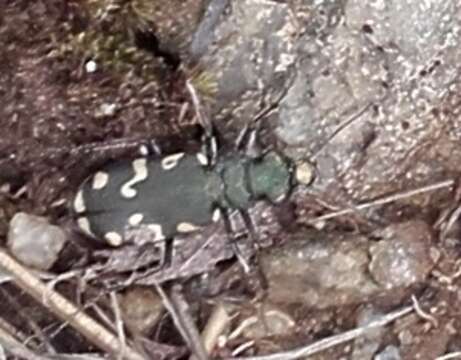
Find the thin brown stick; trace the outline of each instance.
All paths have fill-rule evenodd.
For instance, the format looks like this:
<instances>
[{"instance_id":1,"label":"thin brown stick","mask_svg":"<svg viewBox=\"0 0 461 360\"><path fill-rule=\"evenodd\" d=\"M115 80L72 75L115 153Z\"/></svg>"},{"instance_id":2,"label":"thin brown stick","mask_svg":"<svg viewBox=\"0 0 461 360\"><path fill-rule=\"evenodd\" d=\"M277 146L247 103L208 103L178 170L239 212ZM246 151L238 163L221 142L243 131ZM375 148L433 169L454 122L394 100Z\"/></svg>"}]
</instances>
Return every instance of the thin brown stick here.
<instances>
[{"instance_id":1,"label":"thin brown stick","mask_svg":"<svg viewBox=\"0 0 461 360\"><path fill-rule=\"evenodd\" d=\"M395 194L373 201L357 205L351 208L344 209L332 212L326 214L309 220L311 223L319 222L356 212L357 211L389 203L424 193L450 187L454 185L455 181L453 180L446 180L434 184L403 192Z\"/></svg>"},{"instance_id":2,"label":"thin brown stick","mask_svg":"<svg viewBox=\"0 0 461 360\"><path fill-rule=\"evenodd\" d=\"M231 319L226 307L223 303L220 302L214 306L214 307L210 317L202 333L202 339L206 352L210 354L216 345L220 336L229 324Z\"/></svg>"},{"instance_id":3,"label":"thin brown stick","mask_svg":"<svg viewBox=\"0 0 461 360\"><path fill-rule=\"evenodd\" d=\"M309 356L332 347L365 335L373 329L387 325L397 319L410 313L415 310L412 305L404 308L387 314L375 320L364 326L353 329L340 334L328 337L314 343L289 351L272 354L268 355L247 357L235 357L231 359L236 360L292 360Z\"/></svg>"},{"instance_id":4,"label":"thin brown stick","mask_svg":"<svg viewBox=\"0 0 461 360\"><path fill-rule=\"evenodd\" d=\"M162 297L163 303L172 318L175 325L195 358L199 360L208 360L208 355L205 349L196 325L190 313L189 306L183 296L180 287L175 285L172 288L169 297L159 284L155 284L158 294Z\"/></svg>"},{"instance_id":5,"label":"thin brown stick","mask_svg":"<svg viewBox=\"0 0 461 360\"><path fill-rule=\"evenodd\" d=\"M461 359L461 353L459 350L458 352L454 352L446 354L442 356L437 357L435 360L448 360L457 359Z\"/></svg>"},{"instance_id":6,"label":"thin brown stick","mask_svg":"<svg viewBox=\"0 0 461 360\"><path fill-rule=\"evenodd\" d=\"M14 283L41 304L47 308L63 321L67 321L70 325L96 346L112 355L118 355L122 349L119 339L92 318L78 308L71 302L55 291L50 291L49 287L8 254L5 250L0 249L0 267L11 273ZM126 360L144 360L143 356L131 348L127 346L125 356ZM46 306L43 302L44 294L47 293L47 297Z\"/></svg>"},{"instance_id":7,"label":"thin brown stick","mask_svg":"<svg viewBox=\"0 0 461 360\"><path fill-rule=\"evenodd\" d=\"M413 305L414 308L417 315L430 323L436 328L438 327L438 322L436 318L423 310L421 307L419 302L415 295L412 295L411 297Z\"/></svg>"},{"instance_id":8,"label":"thin brown stick","mask_svg":"<svg viewBox=\"0 0 461 360\"><path fill-rule=\"evenodd\" d=\"M23 345L13 337L10 333L0 326L0 346L3 346L6 351L12 355L16 356L23 359L32 360L44 360L45 358L36 354Z\"/></svg>"},{"instance_id":9,"label":"thin brown stick","mask_svg":"<svg viewBox=\"0 0 461 360\"><path fill-rule=\"evenodd\" d=\"M127 346L126 341L126 336L125 334L121 311L117 297L116 293L113 290L110 294L110 296L111 302L114 313L117 332L119 340L122 346L122 348L120 352L117 356L117 360L123 360L126 350Z\"/></svg>"}]
</instances>

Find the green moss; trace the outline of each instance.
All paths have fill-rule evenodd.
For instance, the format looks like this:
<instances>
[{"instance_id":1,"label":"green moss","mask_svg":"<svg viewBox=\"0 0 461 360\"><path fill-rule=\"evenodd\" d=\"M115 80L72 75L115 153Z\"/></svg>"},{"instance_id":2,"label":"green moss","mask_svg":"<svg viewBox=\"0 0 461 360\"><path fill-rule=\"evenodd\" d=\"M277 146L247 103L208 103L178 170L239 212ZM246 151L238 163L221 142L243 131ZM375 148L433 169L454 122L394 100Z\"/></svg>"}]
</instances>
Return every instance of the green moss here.
<instances>
[{"instance_id":1,"label":"green moss","mask_svg":"<svg viewBox=\"0 0 461 360\"><path fill-rule=\"evenodd\" d=\"M58 52L60 56L77 56L94 60L100 68L114 71L122 75L129 73L133 73L148 79L155 79L159 73L162 65L161 60L155 57L150 53L136 46L135 37L135 31L149 32L152 28L149 15L157 5L154 1L144 0L87 0L76 3L86 25L83 31L71 34L65 44L60 46Z\"/></svg>"},{"instance_id":2,"label":"green moss","mask_svg":"<svg viewBox=\"0 0 461 360\"><path fill-rule=\"evenodd\" d=\"M211 73L208 71L197 68L189 75L190 80L193 85L197 90L201 96L203 98L208 101L213 100L215 96L218 91L218 83L216 78L213 73Z\"/></svg>"}]
</instances>

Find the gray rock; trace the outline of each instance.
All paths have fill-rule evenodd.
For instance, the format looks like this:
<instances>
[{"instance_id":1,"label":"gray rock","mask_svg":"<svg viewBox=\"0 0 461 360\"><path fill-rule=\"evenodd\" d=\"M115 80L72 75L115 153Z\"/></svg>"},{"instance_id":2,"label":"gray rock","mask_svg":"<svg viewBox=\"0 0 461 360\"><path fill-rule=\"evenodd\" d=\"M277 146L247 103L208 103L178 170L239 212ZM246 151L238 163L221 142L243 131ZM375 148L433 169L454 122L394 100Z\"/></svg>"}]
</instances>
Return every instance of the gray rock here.
<instances>
[{"instance_id":1,"label":"gray rock","mask_svg":"<svg viewBox=\"0 0 461 360\"><path fill-rule=\"evenodd\" d=\"M400 353L398 348L392 345L388 345L386 348L374 357L374 360L400 360L401 358Z\"/></svg>"},{"instance_id":2,"label":"gray rock","mask_svg":"<svg viewBox=\"0 0 461 360\"><path fill-rule=\"evenodd\" d=\"M218 88L212 106L216 126L231 140L265 105L273 104L276 111L264 120L264 126L272 130L280 141L288 146L284 149L290 157L307 157L316 162L318 176L313 188L327 194L330 201L341 201L353 206L354 202L430 180L437 174L446 174L453 171L451 164L461 162L461 151L457 145L461 136L461 123L454 118L459 104L458 65L461 60L461 4L456 0L424 2L413 0L403 2L325 1L308 2L296 0L289 2L246 0L232 2L228 0L212 0L198 26L189 49L189 56L197 61L217 80ZM444 108L455 109L452 114L439 110ZM417 152L419 147L433 151Z\"/></svg>"},{"instance_id":3,"label":"gray rock","mask_svg":"<svg viewBox=\"0 0 461 360\"><path fill-rule=\"evenodd\" d=\"M212 110L217 117L216 124L219 129L229 125L218 121L231 114L233 136L263 108L262 101L267 105L277 101L293 77L295 62L295 44L297 31L289 5L275 1L249 0L233 1L215 0L210 3L207 14L203 19L195 35L190 52L190 58L199 60L205 70L216 81L218 90L213 99ZM227 136L230 132L222 132Z\"/></svg>"},{"instance_id":4,"label":"gray rock","mask_svg":"<svg viewBox=\"0 0 461 360\"><path fill-rule=\"evenodd\" d=\"M377 242L362 236L313 232L294 235L282 246L261 255L261 265L268 282L268 299L277 304L299 304L320 309L336 306L355 304L373 300L388 295L392 295L392 301L397 302L406 295L403 290L425 280L433 266L430 256L431 233L428 225L419 220L390 226L379 233L381 240Z\"/></svg>"},{"instance_id":5,"label":"gray rock","mask_svg":"<svg viewBox=\"0 0 461 360\"><path fill-rule=\"evenodd\" d=\"M461 35L461 4L454 0L443 2L424 2L417 1L372 3L356 0L345 2L316 2L309 9L309 14L314 14L321 9L328 19L321 32L306 32L299 41L296 55L301 57L294 83L281 103L279 116L276 120L276 134L292 148L293 153L301 153L316 160L318 175L315 186L322 191L328 190L329 197L334 199L373 197L396 188L394 181L405 182L426 181L437 172L450 171L452 163L460 162L461 154L455 145L461 133L461 123L433 114L443 105L448 93L456 91L453 86L458 76L457 65L461 59L460 43ZM409 153L426 141L434 137L436 132L440 140L432 143L434 153L413 153L419 160L409 158ZM338 10L332 11L326 3L334 3ZM446 123L452 123L456 129L447 130ZM439 157L435 149L449 156Z\"/></svg>"},{"instance_id":6,"label":"gray rock","mask_svg":"<svg viewBox=\"0 0 461 360\"><path fill-rule=\"evenodd\" d=\"M47 270L53 265L66 242L66 235L64 231L57 226L52 225L44 218L20 212L14 216L10 222L7 245L11 253L20 261L24 264L42 270Z\"/></svg>"},{"instance_id":7,"label":"gray rock","mask_svg":"<svg viewBox=\"0 0 461 360\"><path fill-rule=\"evenodd\" d=\"M377 350L379 348L384 331L384 328L379 327L367 332L365 336L357 338L354 342L354 348L351 355L351 360L371 360L373 356ZM361 311L358 315L358 326L365 326L378 318L382 317L382 314L377 312L377 311L369 306Z\"/></svg>"},{"instance_id":8,"label":"gray rock","mask_svg":"<svg viewBox=\"0 0 461 360\"><path fill-rule=\"evenodd\" d=\"M135 334L147 334L157 322L164 311L163 301L159 295L154 291L146 287L132 287L119 296L120 305L123 319L128 328Z\"/></svg>"},{"instance_id":9,"label":"gray rock","mask_svg":"<svg viewBox=\"0 0 461 360\"><path fill-rule=\"evenodd\" d=\"M297 303L317 308L324 308L359 302L367 297L377 293L380 289L369 276L367 270L368 261L367 242L365 238L359 237L353 239L337 234L320 234L315 232L289 239L287 244L262 255L260 259L262 268L268 281L268 299L274 303L287 304Z\"/></svg>"},{"instance_id":10,"label":"gray rock","mask_svg":"<svg viewBox=\"0 0 461 360\"><path fill-rule=\"evenodd\" d=\"M434 265L430 256L430 249L432 238L431 230L427 224L421 221L411 221L404 223L391 225L379 233L381 240L375 244L370 245L371 262L369 268L373 277L379 284L387 289L409 286L424 281L427 276Z\"/></svg>"}]
</instances>

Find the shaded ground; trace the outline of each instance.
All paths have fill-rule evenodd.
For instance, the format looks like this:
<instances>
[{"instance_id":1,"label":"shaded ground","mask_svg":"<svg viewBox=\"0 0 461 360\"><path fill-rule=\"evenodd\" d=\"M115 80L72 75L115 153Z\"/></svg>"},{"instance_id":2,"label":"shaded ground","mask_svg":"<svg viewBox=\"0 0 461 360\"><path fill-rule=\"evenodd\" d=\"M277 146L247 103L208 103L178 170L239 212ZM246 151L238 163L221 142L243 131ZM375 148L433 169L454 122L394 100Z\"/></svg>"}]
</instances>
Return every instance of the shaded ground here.
<instances>
[{"instance_id":1,"label":"shaded ground","mask_svg":"<svg viewBox=\"0 0 461 360\"><path fill-rule=\"evenodd\" d=\"M212 1L213 9L206 13L208 2L167 2L158 9L146 7L143 1L129 1L121 10L98 17L102 1L77 2L41 1L6 1L0 14L0 186L0 241L6 245L9 220L19 211L45 216L64 230L70 240L50 273L57 274L92 268L109 257L109 261L97 275L86 274L59 284L55 289L103 324L102 312L111 323L118 316L106 285L124 283L134 264L127 261L125 270L119 259L139 261L140 255L155 252L150 248L124 248L112 250L77 233L69 206L80 182L101 164L115 158L136 156L140 145L150 145L153 138L166 153L180 149L199 149L201 134L196 113L185 84L190 79L209 103L224 149L230 149L238 131L261 115L263 145L276 147L294 159L307 157L316 164L317 178L311 189L296 189L285 208L257 205L251 212L261 243L266 247L258 256L268 287L263 297L256 269L247 275L236 265L222 225L217 225L192 238L179 239L173 266L136 282L146 287L129 287L120 293L119 302L130 344L147 352L147 358L188 356L187 346L152 286L160 281L174 301L172 285L181 284L193 321L201 331L222 303L230 317L209 352L214 356L243 356L269 354L291 349L364 325L391 311L413 305L415 310L387 326L313 356L317 359L434 359L447 353L461 351L459 303L460 245L458 172L461 158L458 146L460 138L458 70L413 53L412 40L390 39L378 29L373 39L355 36L354 29L371 36L354 1L321 10L296 1L291 3L265 2L276 32L269 26L250 26L247 21L262 13L259 2L247 0L226 13L226 1ZM39 354L97 353L101 350L84 338L81 331L72 329L9 282L0 286L0 328ZM422 66L418 75L409 86L404 75L399 79L380 74L382 69L405 73L396 53L383 53L395 41L405 55ZM374 51L348 58L346 50L319 44L328 37L349 44L363 41L365 50L372 43ZM457 61L456 45L438 48L440 58ZM347 29L340 26L343 12L350 17ZM297 15L297 28L286 25L292 14ZM211 73L210 79L199 77L203 67ZM187 14L187 21L175 22L175 15ZM148 257L139 267L149 267L153 258ZM259 37L270 33L269 41L259 43ZM377 77L358 76L366 69ZM0 343L8 350L6 339L0 332ZM251 253L251 246L242 245L243 254ZM207 240L214 245L200 252ZM254 44L247 40L247 33L254 35ZM246 63L248 52L256 58ZM199 252L196 262L187 261ZM300 52L302 60L291 60ZM394 96L396 88L405 96ZM293 43L281 41L286 35ZM391 19L399 19L390 9ZM436 90L447 88L440 96Z\"/></svg>"}]
</instances>

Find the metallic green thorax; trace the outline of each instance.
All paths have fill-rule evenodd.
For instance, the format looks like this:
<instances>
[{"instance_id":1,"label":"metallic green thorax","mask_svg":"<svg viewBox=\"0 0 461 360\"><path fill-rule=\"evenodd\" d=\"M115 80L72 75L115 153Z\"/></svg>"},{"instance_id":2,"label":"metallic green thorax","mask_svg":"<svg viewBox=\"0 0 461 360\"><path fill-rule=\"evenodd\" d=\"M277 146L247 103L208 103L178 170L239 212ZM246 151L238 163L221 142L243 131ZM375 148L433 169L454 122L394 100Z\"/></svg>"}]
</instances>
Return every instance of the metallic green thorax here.
<instances>
[{"instance_id":1,"label":"metallic green thorax","mask_svg":"<svg viewBox=\"0 0 461 360\"><path fill-rule=\"evenodd\" d=\"M122 161L109 164L86 180L75 198L74 207L79 216L79 226L88 233L99 238L104 238L113 245L122 244L124 231L129 227L144 226L156 232L158 239L173 237L176 233L192 231L218 219L216 208L248 209L256 199L265 199L275 202L286 196L290 191L291 177L290 166L286 160L273 151L260 158L252 159L241 155L221 158L214 167L207 166L205 157L201 154L175 154L162 159L148 158L140 158L133 161Z\"/></svg>"}]
</instances>

